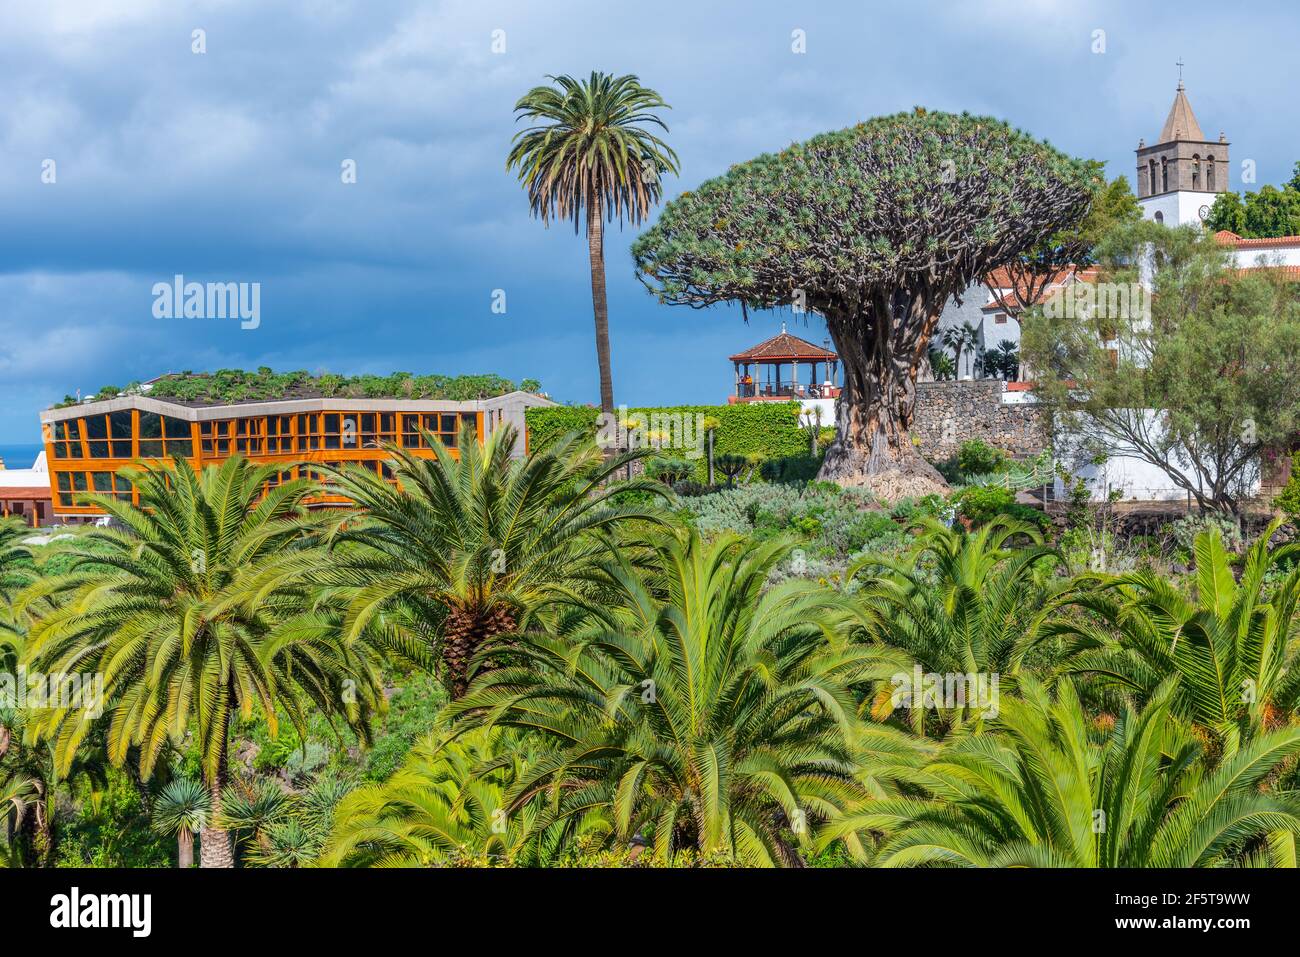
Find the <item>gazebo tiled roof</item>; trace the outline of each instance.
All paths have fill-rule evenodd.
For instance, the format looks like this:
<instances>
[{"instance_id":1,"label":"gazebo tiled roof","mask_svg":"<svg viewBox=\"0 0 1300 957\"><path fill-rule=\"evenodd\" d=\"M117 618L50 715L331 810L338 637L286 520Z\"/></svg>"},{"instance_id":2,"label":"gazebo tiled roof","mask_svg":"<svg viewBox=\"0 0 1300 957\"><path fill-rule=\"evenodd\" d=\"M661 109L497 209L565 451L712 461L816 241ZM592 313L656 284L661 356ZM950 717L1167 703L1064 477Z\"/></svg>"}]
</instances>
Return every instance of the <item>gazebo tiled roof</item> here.
<instances>
[{"instance_id":1,"label":"gazebo tiled roof","mask_svg":"<svg viewBox=\"0 0 1300 957\"><path fill-rule=\"evenodd\" d=\"M783 327L781 333L740 353L730 356L730 362L778 362L835 361L839 358L836 353L788 333Z\"/></svg>"}]
</instances>

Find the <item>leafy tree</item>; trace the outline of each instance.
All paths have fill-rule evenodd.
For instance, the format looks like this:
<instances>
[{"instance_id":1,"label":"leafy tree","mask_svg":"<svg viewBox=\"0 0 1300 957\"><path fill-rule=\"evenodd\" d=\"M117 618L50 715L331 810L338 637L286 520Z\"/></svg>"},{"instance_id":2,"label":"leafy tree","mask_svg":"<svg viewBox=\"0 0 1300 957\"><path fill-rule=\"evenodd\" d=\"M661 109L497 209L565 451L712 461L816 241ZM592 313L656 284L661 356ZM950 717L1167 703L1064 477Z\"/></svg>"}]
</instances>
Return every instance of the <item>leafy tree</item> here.
<instances>
[{"instance_id":1,"label":"leafy tree","mask_svg":"<svg viewBox=\"0 0 1300 957\"><path fill-rule=\"evenodd\" d=\"M1223 192L1217 196L1205 221L1207 229L1212 232L1227 231L1243 236L1247 233L1245 206L1239 193L1234 192Z\"/></svg>"},{"instance_id":2,"label":"leafy tree","mask_svg":"<svg viewBox=\"0 0 1300 957\"><path fill-rule=\"evenodd\" d=\"M52 742L56 771L65 775L94 724L88 719L96 703L109 715L107 750L113 764L122 765L132 747L138 748L141 778L149 778L169 741L177 745L192 726L200 748L202 779L212 796L212 817L201 833L201 866L230 867L233 862L229 837L219 826L222 792L228 777L228 743L232 716L260 709L274 733L282 710L301 733L310 712L344 716L365 733L370 715L381 703L373 661L334 634L313 629L297 630L278 618L275 603L243 603L243 589L268 558L306 546L321 522L307 513L304 502L319 487L305 479L270 486L282 465L256 465L234 456L197 474L186 461L129 471L139 495L139 506L102 496L89 497L122 526L94 530L86 539L104 547L81 549L71 573L43 580L26 591L28 600L50 596L57 608L39 618L30 631L28 655L43 672L75 674L91 669L103 676L105 702L70 702L48 710L32 725L36 736Z\"/></svg>"},{"instance_id":3,"label":"leafy tree","mask_svg":"<svg viewBox=\"0 0 1300 957\"><path fill-rule=\"evenodd\" d=\"M534 87L514 106L519 119L541 122L516 134L506 164L527 188L532 213L547 223L553 218L573 221L576 232L585 215L589 252L602 411L614 411L605 283L603 232L605 217L638 225L662 196L661 174L677 171L677 155L648 126L668 127L653 111L669 108L658 93L641 85L636 75L613 76L594 71L586 82L567 75L550 78L554 85Z\"/></svg>"},{"instance_id":4,"label":"leafy tree","mask_svg":"<svg viewBox=\"0 0 1300 957\"><path fill-rule=\"evenodd\" d=\"M658 561L643 576L622 551L612 555L599 572L604 587L597 601L577 602L552 633L529 632L499 654L502 667L482 673L466 696L448 707L448 719L469 718L464 727L490 723L535 733L546 743L504 795L506 812L516 814L538 795L549 796L534 828L541 830L561 822L574 829L593 811L609 811L619 843L643 833L656 856L667 860L678 848L723 854L749 866L792 865L809 846L813 829L866 793L855 758L870 751L866 742L880 738L905 752L907 740L891 728L862 729L853 688L883 679L906 665L906 658L879 646L849 642L844 637L856 618L851 604L835 592L798 579L767 588L769 575L790 551L786 542L757 543L725 534L709 545L692 532L663 534L653 539ZM860 772L889 778L877 765Z\"/></svg>"},{"instance_id":5,"label":"leafy tree","mask_svg":"<svg viewBox=\"0 0 1300 957\"><path fill-rule=\"evenodd\" d=\"M1300 392L1293 388L1294 369L1300 364L1300 293L1282 276L1266 270L1238 271L1211 235L1191 227L1175 229L1144 223L1119 230L1107 243L1099 285L1079 284L1073 293L1027 315L1023 320L1022 361L1035 371L1036 392L1054 409L1060 449L1078 448L1084 455L1097 446L1151 463L1197 500L1201 508L1237 512L1258 471L1261 448L1283 447L1300 427ZM1149 293L1143 283L1149 266L1155 273Z\"/></svg>"},{"instance_id":6,"label":"leafy tree","mask_svg":"<svg viewBox=\"0 0 1300 957\"><path fill-rule=\"evenodd\" d=\"M1246 193L1244 197L1234 192L1221 193L1216 199L1207 218L1207 225L1211 231L1228 230L1246 238L1273 238L1300 234L1300 163L1296 163L1297 175L1280 189L1270 185L1263 186L1258 191Z\"/></svg>"},{"instance_id":7,"label":"leafy tree","mask_svg":"<svg viewBox=\"0 0 1300 957\"><path fill-rule=\"evenodd\" d=\"M730 300L755 309L797 304L825 317L844 368L844 391L837 405L838 435L827 454L821 476L833 478L900 470L941 486L943 481L915 448L908 433L913 420L916 375L944 304L986 273L1086 216L1097 182L1091 167L991 118L928 112L919 108L912 113L883 117L745 163L670 202L656 224L636 241L632 250L642 280L665 302L700 307Z\"/></svg>"},{"instance_id":8,"label":"leafy tree","mask_svg":"<svg viewBox=\"0 0 1300 957\"><path fill-rule=\"evenodd\" d=\"M471 424L461 432L456 453L426 433L435 454L430 459L390 446L395 484L358 465L331 470L336 490L361 508L361 519L348 522L332 539L332 560L324 563L314 554L291 556L275 565L265 582L281 586L294 579L342 591L348 603L342 626L344 641L354 641L368 626L396 613L415 623L425 622L443 682L453 696L462 695L469 684L472 660L481 647L523 626L530 610L545 599L576 586L604 547L598 535L633 521L660 521L660 511L619 498L621 493L652 491L652 502L667 494L660 483L645 478L613 486L608 481L642 451L606 460L590 439L574 432L547 450L523 459L511 459L517 436L512 427L500 427L480 446Z\"/></svg>"},{"instance_id":9,"label":"leafy tree","mask_svg":"<svg viewBox=\"0 0 1300 957\"><path fill-rule=\"evenodd\" d=\"M932 799L894 799L872 803L830 826L821 838L824 843L856 830L884 831L888 835L874 860L879 866L1052 867L1210 867L1255 862L1294 867L1294 835L1300 831L1300 803L1292 793L1271 793L1260 786L1278 767L1300 754L1300 728L1293 727L1264 735L1213 770L1203 764L1200 745L1168 717L1173 698L1172 681L1161 686L1140 713L1127 708L1109 732L1098 733L1069 681L1057 684L1055 700L1032 678L1021 681L1022 697L1005 699L993 733L959 736L926 767Z\"/></svg>"}]
</instances>

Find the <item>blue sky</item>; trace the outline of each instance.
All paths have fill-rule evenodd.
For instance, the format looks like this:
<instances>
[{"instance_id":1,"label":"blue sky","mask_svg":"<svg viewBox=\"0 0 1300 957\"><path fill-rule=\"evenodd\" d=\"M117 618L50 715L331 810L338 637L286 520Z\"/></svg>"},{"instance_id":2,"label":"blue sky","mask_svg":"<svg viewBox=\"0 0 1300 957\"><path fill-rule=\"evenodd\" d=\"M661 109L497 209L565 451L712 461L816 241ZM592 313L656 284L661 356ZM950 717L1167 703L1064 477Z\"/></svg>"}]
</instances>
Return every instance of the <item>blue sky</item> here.
<instances>
[{"instance_id":1,"label":"blue sky","mask_svg":"<svg viewBox=\"0 0 1300 957\"><path fill-rule=\"evenodd\" d=\"M1137 138L1155 139L1172 99L1180 56L1191 101L1208 137L1225 129L1232 144L1234 189L1242 158L1256 160L1259 184L1288 180L1296 158L1300 103L1293 94L1293 48L1300 17L1289 4L1022 2L678 2L415 2L411 0L114 0L0 1L0 443L37 440L37 411L68 393L173 371L239 366L345 372L490 372L537 379L560 401L595 402L597 387L585 243L567 229L530 220L524 194L504 168L517 96L550 73L632 72L664 95L682 176L665 181L670 197L758 153L913 105L991 114L1131 177ZM616 400L630 404L723 401L732 380L726 356L775 332L782 318L659 306L634 279L628 248L636 232L614 228L606 240ZM261 326L243 331L237 322L153 318L151 286L178 273L196 281L261 283ZM341 163L356 160L357 183L341 183ZM494 289L506 290L507 312L491 312ZM806 32L806 54L790 51L794 29ZM206 54L192 53L194 29L206 31ZM492 53L492 31L505 30L505 53ZM55 183L41 182L47 159L55 160ZM1093 53L1095 30L1105 30L1105 53Z\"/></svg>"}]
</instances>

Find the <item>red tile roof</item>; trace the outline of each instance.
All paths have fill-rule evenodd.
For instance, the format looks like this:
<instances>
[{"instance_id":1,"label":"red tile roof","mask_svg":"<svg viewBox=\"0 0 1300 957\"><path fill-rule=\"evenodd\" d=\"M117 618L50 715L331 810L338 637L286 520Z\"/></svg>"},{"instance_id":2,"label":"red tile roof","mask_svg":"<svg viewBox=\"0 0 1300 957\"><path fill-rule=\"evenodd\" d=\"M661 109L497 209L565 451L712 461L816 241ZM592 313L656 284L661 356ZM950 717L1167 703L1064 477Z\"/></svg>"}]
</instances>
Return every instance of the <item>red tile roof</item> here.
<instances>
[{"instance_id":1,"label":"red tile roof","mask_svg":"<svg viewBox=\"0 0 1300 957\"><path fill-rule=\"evenodd\" d=\"M1215 233L1215 240L1221 245L1237 248L1279 248L1300 246L1300 236L1289 236L1266 238L1244 238L1228 230L1221 230Z\"/></svg>"},{"instance_id":2,"label":"red tile roof","mask_svg":"<svg viewBox=\"0 0 1300 957\"><path fill-rule=\"evenodd\" d=\"M1013 281L1007 269L999 268L990 272L986 278L986 285L998 291L998 297L981 308L986 311L992 310L1003 311L1018 309L1018 302L1013 293ZM1069 265L1057 271L1041 289L1035 300L1035 304L1044 303L1062 286L1072 278L1082 282L1094 282L1098 277L1097 267L1087 267L1080 269L1074 265Z\"/></svg>"},{"instance_id":3,"label":"red tile roof","mask_svg":"<svg viewBox=\"0 0 1300 957\"><path fill-rule=\"evenodd\" d=\"M815 345L805 340L792 335L783 330L781 333L753 347L730 357L730 361L753 361L764 362L824 360L838 360L837 353Z\"/></svg>"},{"instance_id":4,"label":"red tile roof","mask_svg":"<svg viewBox=\"0 0 1300 957\"><path fill-rule=\"evenodd\" d=\"M51 490L48 485L32 487L12 486L0 486L0 500L30 500L34 499L45 500L51 500Z\"/></svg>"},{"instance_id":5,"label":"red tile roof","mask_svg":"<svg viewBox=\"0 0 1300 957\"><path fill-rule=\"evenodd\" d=\"M1300 282L1300 266L1294 265L1284 265L1282 266L1260 266L1240 268L1236 270L1237 275L1254 274L1261 272L1267 272L1279 275L1287 281Z\"/></svg>"}]
</instances>

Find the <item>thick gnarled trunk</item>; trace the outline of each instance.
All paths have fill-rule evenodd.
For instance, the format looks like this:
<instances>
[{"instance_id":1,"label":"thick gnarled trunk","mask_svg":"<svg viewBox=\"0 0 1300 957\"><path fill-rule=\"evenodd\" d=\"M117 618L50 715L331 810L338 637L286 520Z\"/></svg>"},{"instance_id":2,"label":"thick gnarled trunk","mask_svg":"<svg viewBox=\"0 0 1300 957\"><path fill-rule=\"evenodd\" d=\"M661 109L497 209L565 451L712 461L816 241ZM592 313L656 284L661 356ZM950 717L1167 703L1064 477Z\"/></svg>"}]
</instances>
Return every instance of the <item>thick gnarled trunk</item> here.
<instances>
[{"instance_id":1,"label":"thick gnarled trunk","mask_svg":"<svg viewBox=\"0 0 1300 957\"><path fill-rule=\"evenodd\" d=\"M864 311L828 316L828 328L835 341L845 381L837 405L837 434L825 457L819 478L848 483L910 490L905 494L924 494L946 490L944 479L920 454L913 442L911 432L915 411L917 375L938 315L929 315L926 297L919 295L892 304L882 299Z\"/></svg>"}]
</instances>

